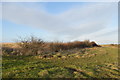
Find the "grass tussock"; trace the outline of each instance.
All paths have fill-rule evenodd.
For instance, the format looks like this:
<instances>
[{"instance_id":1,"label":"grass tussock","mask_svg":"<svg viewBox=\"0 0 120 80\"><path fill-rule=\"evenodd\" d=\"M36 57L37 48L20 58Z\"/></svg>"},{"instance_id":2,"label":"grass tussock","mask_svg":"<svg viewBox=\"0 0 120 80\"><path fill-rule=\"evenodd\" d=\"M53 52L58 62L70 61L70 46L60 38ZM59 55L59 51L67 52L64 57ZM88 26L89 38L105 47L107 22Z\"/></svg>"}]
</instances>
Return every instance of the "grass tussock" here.
<instances>
[{"instance_id":1,"label":"grass tussock","mask_svg":"<svg viewBox=\"0 0 120 80\"><path fill-rule=\"evenodd\" d=\"M4 56L2 58L2 78L10 78L8 79L17 78L26 78L24 79L31 78L94 78L99 80L101 78L115 78L113 79L119 80L120 76L119 71L118 58L118 49L117 47L113 48L112 46L107 46L109 47L102 47L86 48L86 50L85 51L81 51L81 49L71 49L70 52L66 50L65 51L66 54L68 53L70 55L66 56L60 52L59 52L51 58L46 58L48 55L44 56L45 58L39 58L42 57L38 55L36 56L18 56L14 55ZM79 57L81 58L76 58L77 55L81 56ZM83 53L85 54L80 54ZM58 57L53 57L56 56ZM71 53L72 51L72 55ZM94 55L95 54L97 55Z\"/></svg>"}]
</instances>

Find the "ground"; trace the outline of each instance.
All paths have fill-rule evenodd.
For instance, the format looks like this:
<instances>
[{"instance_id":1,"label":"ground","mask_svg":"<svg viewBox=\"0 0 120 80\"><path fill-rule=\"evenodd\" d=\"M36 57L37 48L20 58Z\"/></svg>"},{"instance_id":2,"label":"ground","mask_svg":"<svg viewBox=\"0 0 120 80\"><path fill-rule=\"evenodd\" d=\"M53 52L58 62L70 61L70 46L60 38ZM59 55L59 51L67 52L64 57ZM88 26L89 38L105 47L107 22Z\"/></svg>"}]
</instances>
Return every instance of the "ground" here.
<instances>
[{"instance_id":1,"label":"ground","mask_svg":"<svg viewBox=\"0 0 120 80\"><path fill-rule=\"evenodd\" d=\"M75 49L67 51L59 52L55 52L57 53L53 55L53 57L46 58L42 58L38 55L39 56L24 56L8 55L2 56L2 74L3 78L119 78L120 74L117 74L120 72L118 69L119 65L118 67L118 47L114 46L101 46L103 47L99 47L80 49Z\"/></svg>"}]
</instances>

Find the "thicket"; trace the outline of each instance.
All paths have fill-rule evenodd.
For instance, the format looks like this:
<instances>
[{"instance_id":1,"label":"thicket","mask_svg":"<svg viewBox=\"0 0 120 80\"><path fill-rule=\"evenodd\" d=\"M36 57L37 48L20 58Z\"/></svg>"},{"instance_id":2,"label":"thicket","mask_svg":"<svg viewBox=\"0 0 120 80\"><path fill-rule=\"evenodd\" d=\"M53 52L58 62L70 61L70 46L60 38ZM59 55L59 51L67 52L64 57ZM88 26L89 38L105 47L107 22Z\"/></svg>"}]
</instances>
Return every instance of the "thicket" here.
<instances>
[{"instance_id":1,"label":"thicket","mask_svg":"<svg viewBox=\"0 0 120 80\"><path fill-rule=\"evenodd\" d=\"M18 45L18 48L16 48L4 47L3 45L2 49L2 53L4 54L19 55L38 55L48 53L54 52L58 52L64 50L68 50L76 48L82 48L97 47L101 47L94 42L93 41L91 42L88 40L82 41L66 42L67 43L61 42L46 42L41 39L39 39L33 36L32 36L29 38L20 39L18 42L14 43Z\"/></svg>"}]
</instances>

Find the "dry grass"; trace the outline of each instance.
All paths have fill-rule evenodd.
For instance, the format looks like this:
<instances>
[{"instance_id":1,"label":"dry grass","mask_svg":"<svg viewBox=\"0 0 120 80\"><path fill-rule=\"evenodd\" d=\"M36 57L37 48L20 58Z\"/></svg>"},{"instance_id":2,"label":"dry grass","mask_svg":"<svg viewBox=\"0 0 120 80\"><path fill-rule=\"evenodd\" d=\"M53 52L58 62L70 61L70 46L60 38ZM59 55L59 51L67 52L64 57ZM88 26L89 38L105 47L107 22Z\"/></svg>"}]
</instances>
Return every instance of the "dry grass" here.
<instances>
[{"instance_id":1,"label":"dry grass","mask_svg":"<svg viewBox=\"0 0 120 80\"><path fill-rule=\"evenodd\" d=\"M2 43L0 44L4 47L16 48L19 48L19 46L15 43Z\"/></svg>"}]
</instances>

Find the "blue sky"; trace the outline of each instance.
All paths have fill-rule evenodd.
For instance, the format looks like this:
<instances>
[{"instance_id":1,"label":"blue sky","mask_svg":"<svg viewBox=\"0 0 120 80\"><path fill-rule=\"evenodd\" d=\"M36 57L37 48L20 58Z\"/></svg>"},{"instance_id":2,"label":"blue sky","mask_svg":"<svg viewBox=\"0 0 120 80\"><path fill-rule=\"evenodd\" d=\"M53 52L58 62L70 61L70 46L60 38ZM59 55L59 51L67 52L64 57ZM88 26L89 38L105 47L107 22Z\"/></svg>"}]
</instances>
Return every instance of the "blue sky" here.
<instances>
[{"instance_id":1,"label":"blue sky","mask_svg":"<svg viewBox=\"0 0 120 80\"><path fill-rule=\"evenodd\" d=\"M43 39L43 40L50 41L55 41L57 40L62 41L66 41L83 40L87 39L95 41L98 43L102 44L103 43L117 43L118 37L117 38L118 34L117 33L118 27L117 16L118 18L117 9L117 3L107 2L96 3L94 2L25 2L27 3L23 2L21 3L19 2L10 2L6 3L2 3L2 7L3 11L2 12L3 14L1 20L2 18L2 23L3 41L1 42L14 42L18 37L19 36L23 37L30 36L31 34Z\"/></svg>"}]
</instances>

